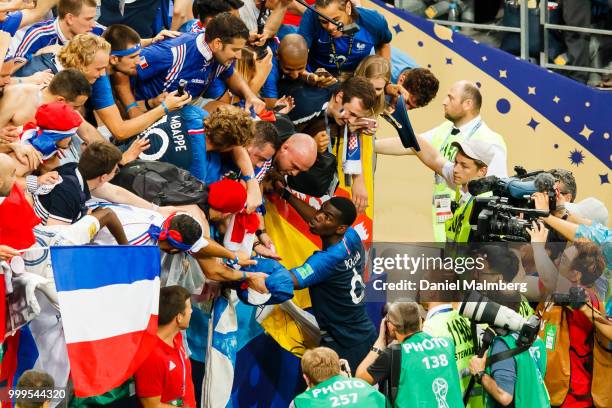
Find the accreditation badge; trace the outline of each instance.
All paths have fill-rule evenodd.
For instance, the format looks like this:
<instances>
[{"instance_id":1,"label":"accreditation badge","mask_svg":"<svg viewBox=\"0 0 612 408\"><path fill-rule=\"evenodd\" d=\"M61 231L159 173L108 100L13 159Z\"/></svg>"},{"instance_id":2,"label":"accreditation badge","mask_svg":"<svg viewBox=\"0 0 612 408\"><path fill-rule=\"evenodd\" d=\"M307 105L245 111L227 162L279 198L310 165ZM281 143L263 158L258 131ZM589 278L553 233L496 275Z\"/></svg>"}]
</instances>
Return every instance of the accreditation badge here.
<instances>
[{"instance_id":1,"label":"accreditation badge","mask_svg":"<svg viewBox=\"0 0 612 408\"><path fill-rule=\"evenodd\" d=\"M435 210L435 218L437 223L443 223L452 217L451 202L451 198L450 194L435 194L433 199L433 203Z\"/></svg>"},{"instance_id":2,"label":"accreditation badge","mask_svg":"<svg viewBox=\"0 0 612 408\"><path fill-rule=\"evenodd\" d=\"M545 347L549 350L554 350L555 348L555 344L557 332L557 325L553 324L547 323L545 328L544 335Z\"/></svg>"}]
</instances>

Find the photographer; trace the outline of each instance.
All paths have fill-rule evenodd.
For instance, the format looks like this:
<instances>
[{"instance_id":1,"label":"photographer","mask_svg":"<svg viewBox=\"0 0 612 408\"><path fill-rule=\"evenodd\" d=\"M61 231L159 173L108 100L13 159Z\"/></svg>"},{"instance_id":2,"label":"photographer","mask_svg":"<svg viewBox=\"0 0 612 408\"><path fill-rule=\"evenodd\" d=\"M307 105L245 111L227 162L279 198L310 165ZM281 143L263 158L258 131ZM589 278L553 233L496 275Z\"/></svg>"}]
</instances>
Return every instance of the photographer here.
<instances>
[{"instance_id":1,"label":"photographer","mask_svg":"<svg viewBox=\"0 0 612 408\"><path fill-rule=\"evenodd\" d=\"M573 242L553 264L541 245L534 245L534 257L539 276L539 283L541 290L547 292L561 292L565 295L553 294L552 301L540 306L545 327L540 334L547 343L553 345L548 351L548 368L545 380L550 393L552 405L565 406L606 406L600 401L605 401L609 393L604 384L612 373L609 365L612 361L612 355L607 349L612 333L612 327L600 318L605 306L597 294L594 284L601 275L605 267L604 257L598 245L582 237ZM541 225L530 231L533 242L545 242L548 230Z\"/></svg>"},{"instance_id":2,"label":"photographer","mask_svg":"<svg viewBox=\"0 0 612 408\"><path fill-rule=\"evenodd\" d=\"M373 387L362 380L357 378L351 378L342 371L340 361L337 353L328 347L318 347L304 353L301 362L303 377L308 387L306 391L295 398L290 406L292 408L297 408L326 405L327 406L349 405L354 407L381 408L385 407L385 397Z\"/></svg>"},{"instance_id":3,"label":"photographer","mask_svg":"<svg viewBox=\"0 0 612 408\"><path fill-rule=\"evenodd\" d=\"M478 383L482 384L485 392L483 396L485 407L519 407L523 408L532 407L536 408L550 406L548 395L544 381L544 375L546 371L546 349L543 341L538 338L528 347L520 345L518 332L495 328L496 336L493 340L486 357L474 356L470 362L470 371ZM499 299L498 303L518 312L521 299L517 292L502 292L495 295ZM499 354L508 352L508 350L516 350L520 352L506 358L494 358Z\"/></svg>"},{"instance_id":4,"label":"photographer","mask_svg":"<svg viewBox=\"0 0 612 408\"><path fill-rule=\"evenodd\" d=\"M450 339L433 337L421 331L421 320L418 303L395 301L389 307L387 315L381 322L379 335L370 352L357 368L356 377L361 378L371 384L389 381L390 398L394 407L433 407L438 406L463 407L460 382L455 359L455 351L453 343ZM401 362L399 374L393 373L398 358ZM388 340L394 340L401 344L388 347Z\"/></svg>"},{"instance_id":5,"label":"photographer","mask_svg":"<svg viewBox=\"0 0 612 408\"><path fill-rule=\"evenodd\" d=\"M435 198L434 205L437 214L449 218L445 222L446 242L468 242L471 230L470 219L474 197L467 191L467 186L470 181L486 176L490 164L494 158L495 152L493 145L484 141L472 139L465 140L460 142L456 141L450 145L458 150L454 158L454 163L449 160L421 136L417 136L421 150L415 153L420 160L445 180L447 186L455 189L455 197ZM452 203L458 203L454 211ZM485 192L481 195L491 195ZM452 212L452 216L448 216Z\"/></svg>"}]
</instances>

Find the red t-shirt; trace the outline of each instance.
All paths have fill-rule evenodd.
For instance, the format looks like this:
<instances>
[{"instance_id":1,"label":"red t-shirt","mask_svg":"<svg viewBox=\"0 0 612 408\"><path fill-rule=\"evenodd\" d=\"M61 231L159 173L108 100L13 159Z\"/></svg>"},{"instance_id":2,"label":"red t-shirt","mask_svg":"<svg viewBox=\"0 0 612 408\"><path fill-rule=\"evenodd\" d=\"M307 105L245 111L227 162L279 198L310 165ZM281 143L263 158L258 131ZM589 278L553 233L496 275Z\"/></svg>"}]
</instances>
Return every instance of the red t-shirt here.
<instances>
[{"instance_id":1,"label":"red t-shirt","mask_svg":"<svg viewBox=\"0 0 612 408\"><path fill-rule=\"evenodd\" d=\"M289 11L287 11L284 18L282 23L290 25L299 26L302 16L300 15L295 14ZM315 0L305 0L307 4L312 5L315 3Z\"/></svg>"},{"instance_id":2,"label":"red t-shirt","mask_svg":"<svg viewBox=\"0 0 612 408\"><path fill-rule=\"evenodd\" d=\"M157 347L135 373L136 393L139 398L149 398L159 396L162 403L169 403L180 398L183 398L184 406L196 408L193 383L191 376L191 365L183 346L181 333L178 333L173 340L174 347L170 346L159 338Z\"/></svg>"}]
</instances>

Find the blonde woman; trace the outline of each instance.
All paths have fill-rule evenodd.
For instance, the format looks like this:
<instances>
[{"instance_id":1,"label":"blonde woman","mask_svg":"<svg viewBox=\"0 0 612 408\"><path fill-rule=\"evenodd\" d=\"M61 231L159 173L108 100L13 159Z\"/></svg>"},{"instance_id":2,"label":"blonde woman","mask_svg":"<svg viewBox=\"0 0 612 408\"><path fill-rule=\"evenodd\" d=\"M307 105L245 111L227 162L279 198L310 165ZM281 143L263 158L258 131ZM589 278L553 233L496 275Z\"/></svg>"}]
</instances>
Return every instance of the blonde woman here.
<instances>
[{"instance_id":1,"label":"blonde woman","mask_svg":"<svg viewBox=\"0 0 612 408\"><path fill-rule=\"evenodd\" d=\"M82 72L92 85L91 103L95 112L101 121L117 140L123 140L138 134L168 113L183 106L192 99L188 94L178 97L175 92L169 93L159 105L140 116L127 120L123 119L113 97L109 76L112 72L113 66L109 64L111 45L101 37L88 33L75 36L68 44L61 49L57 56L58 61L62 68L74 68ZM135 65L137 60L133 60Z\"/></svg>"}]
</instances>

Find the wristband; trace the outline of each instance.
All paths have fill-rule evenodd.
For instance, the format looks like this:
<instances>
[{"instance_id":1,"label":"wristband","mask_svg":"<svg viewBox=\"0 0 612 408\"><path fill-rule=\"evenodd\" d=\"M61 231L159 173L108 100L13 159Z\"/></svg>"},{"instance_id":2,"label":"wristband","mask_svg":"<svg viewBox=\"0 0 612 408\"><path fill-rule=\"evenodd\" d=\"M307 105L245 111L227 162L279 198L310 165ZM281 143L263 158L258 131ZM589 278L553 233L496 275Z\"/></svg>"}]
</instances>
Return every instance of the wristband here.
<instances>
[{"instance_id":1,"label":"wristband","mask_svg":"<svg viewBox=\"0 0 612 408\"><path fill-rule=\"evenodd\" d=\"M127 112L131 109L138 106L137 102L135 101L126 106L126 112Z\"/></svg>"},{"instance_id":2,"label":"wristband","mask_svg":"<svg viewBox=\"0 0 612 408\"><path fill-rule=\"evenodd\" d=\"M242 270L242 280L245 281L246 281L247 277L246 275L246 271Z\"/></svg>"},{"instance_id":3,"label":"wristband","mask_svg":"<svg viewBox=\"0 0 612 408\"><path fill-rule=\"evenodd\" d=\"M475 381L479 384L482 384L482 380L483 376L487 374L485 371L481 371L477 373L476 373L474 377L475 377Z\"/></svg>"},{"instance_id":4,"label":"wristband","mask_svg":"<svg viewBox=\"0 0 612 408\"><path fill-rule=\"evenodd\" d=\"M383 350L377 347L373 346L371 347L371 351L375 352L379 356L383 354Z\"/></svg>"},{"instance_id":5,"label":"wristband","mask_svg":"<svg viewBox=\"0 0 612 408\"><path fill-rule=\"evenodd\" d=\"M257 229L255 233L255 235L259 238L262 234L266 233L266 230L264 229Z\"/></svg>"},{"instance_id":6,"label":"wristband","mask_svg":"<svg viewBox=\"0 0 612 408\"><path fill-rule=\"evenodd\" d=\"M145 109L146 107L147 111L152 109L150 105L149 106L149 101L150 100L146 99L144 101Z\"/></svg>"},{"instance_id":7,"label":"wristband","mask_svg":"<svg viewBox=\"0 0 612 408\"><path fill-rule=\"evenodd\" d=\"M255 178L254 177L253 175L243 175L240 177L243 181L247 182Z\"/></svg>"},{"instance_id":8,"label":"wristband","mask_svg":"<svg viewBox=\"0 0 612 408\"><path fill-rule=\"evenodd\" d=\"M163 100L161 103L162 108L163 108L166 115L170 114L169 113L169 110L165 102Z\"/></svg>"}]
</instances>

